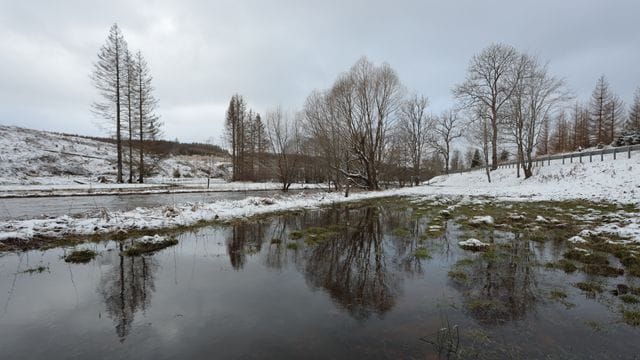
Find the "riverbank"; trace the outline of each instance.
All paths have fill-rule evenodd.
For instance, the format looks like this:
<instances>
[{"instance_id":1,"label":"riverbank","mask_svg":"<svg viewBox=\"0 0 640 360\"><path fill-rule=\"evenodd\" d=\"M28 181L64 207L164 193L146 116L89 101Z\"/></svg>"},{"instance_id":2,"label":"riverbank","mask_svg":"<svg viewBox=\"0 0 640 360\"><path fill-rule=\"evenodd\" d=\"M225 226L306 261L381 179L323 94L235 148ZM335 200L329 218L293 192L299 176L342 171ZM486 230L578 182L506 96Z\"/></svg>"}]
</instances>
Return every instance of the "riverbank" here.
<instances>
[{"instance_id":1,"label":"riverbank","mask_svg":"<svg viewBox=\"0 0 640 360\"><path fill-rule=\"evenodd\" d=\"M442 196L455 197L476 197L489 198L495 201L546 201L581 200L638 206L640 202L640 166L637 156L615 162L555 165L536 168L531 179L515 178L515 169L499 169L492 172L493 182L487 183L483 170L434 178L429 185L380 191L353 193L346 199L342 193L329 193L299 194L295 196L280 196L252 197L241 200L223 200L206 203L194 202L151 208L139 208L129 211L104 211L98 216L77 217L63 216L47 219L12 221L0 223L0 241L11 242L26 242L36 239L53 239L111 234L120 232L149 231L189 226L214 221L222 221L290 210L316 208L342 202L388 197L405 196L435 198ZM636 241L640 241L640 226L636 218L619 225L620 232ZM247 186L232 183L228 186Z\"/></svg>"}]
</instances>

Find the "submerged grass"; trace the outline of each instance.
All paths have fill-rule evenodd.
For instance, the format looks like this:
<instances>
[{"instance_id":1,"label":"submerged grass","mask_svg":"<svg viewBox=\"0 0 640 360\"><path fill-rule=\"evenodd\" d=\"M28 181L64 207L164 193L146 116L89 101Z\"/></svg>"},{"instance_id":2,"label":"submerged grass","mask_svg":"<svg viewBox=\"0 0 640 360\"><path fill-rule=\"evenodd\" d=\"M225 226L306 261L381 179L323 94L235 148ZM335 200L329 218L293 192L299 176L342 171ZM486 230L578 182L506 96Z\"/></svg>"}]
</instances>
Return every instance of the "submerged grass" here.
<instances>
[{"instance_id":1,"label":"submerged grass","mask_svg":"<svg viewBox=\"0 0 640 360\"><path fill-rule=\"evenodd\" d=\"M629 304L636 304L640 303L640 299L637 297L633 295L629 294L623 294L625 295L620 295L618 298L623 302Z\"/></svg>"},{"instance_id":2,"label":"submerged grass","mask_svg":"<svg viewBox=\"0 0 640 360\"><path fill-rule=\"evenodd\" d=\"M625 323L632 326L640 326L640 311L625 310L624 312L623 310L623 318Z\"/></svg>"},{"instance_id":3,"label":"submerged grass","mask_svg":"<svg viewBox=\"0 0 640 360\"><path fill-rule=\"evenodd\" d=\"M44 266L40 265L40 266L35 267L24 270L22 273L32 274L37 273L41 273L50 269L46 266Z\"/></svg>"},{"instance_id":4,"label":"submerged grass","mask_svg":"<svg viewBox=\"0 0 640 360\"><path fill-rule=\"evenodd\" d=\"M464 271L458 270L452 270L448 272L448 276L453 280L460 283L465 283L469 280L469 276Z\"/></svg>"},{"instance_id":5,"label":"submerged grass","mask_svg":"<svg viewBox=\"0 0 640 360\"><path fill-rule=\"evenodd\" d=\"M419 248L417 248L414 253L414 256L419 259L430 259L432 258L430 253L427 248L421 247Z\"/></svg>"},{"instance_id":6,"label":"submerged grass","mask_svg":"<svg viewBox=\"0 0 640 360\"><path fill-rule=\"evenodd\" d=\"M90 250L75 250L68 255L64 258L65 262L74 263L87 263L93 259L97 256L97 252Z\"/></svg>"},{"instance_id":7,"label":"submerged grass","mask_svg":"<svg viewBox=\"0 0 640 360\"><path fill-rule=\"evenodd\" d=\"M599 283L591 282L579 282L575 284L577 288L585 292L593 294L600 293L604 291L603 287Z\"/></svg>"},{"instance_id":8,"label":"submerged grass","mask_svg":"<svg viewBox=\"0 0 640 360\"><path fill-rule=\"evenodd\" d=\"M148 241L144 241L136 242L122 253L125 255L128 256L138 256L155 252L168 247L173 246L178 244L178 240L174 238L168 238L161 241L154 241L152 242Z\"/></svg>"}]
</instances>

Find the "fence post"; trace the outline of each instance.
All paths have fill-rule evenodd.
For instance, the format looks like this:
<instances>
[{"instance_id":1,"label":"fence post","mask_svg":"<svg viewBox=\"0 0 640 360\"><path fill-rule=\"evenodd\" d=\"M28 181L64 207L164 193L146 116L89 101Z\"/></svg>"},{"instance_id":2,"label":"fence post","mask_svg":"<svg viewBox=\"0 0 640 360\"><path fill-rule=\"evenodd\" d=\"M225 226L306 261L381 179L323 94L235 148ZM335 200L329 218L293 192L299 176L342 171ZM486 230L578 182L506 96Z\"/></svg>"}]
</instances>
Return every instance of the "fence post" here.
<instances>
[{"instance_id":1,"label":"fence post","mask_svg":"<svg viewBox=\"0 0 640 360\"><path fill-rule=\"evenodd\" d=\"M550 165L550 162L551 158L550 160L551 156L549 154L548 156L548 165Z\"/></svg>"},{"instance_id":2,"label":"fence post","mask_svg":"<svg viewBox=\"0 0 640 360\"><path fill-rule=\"evenodd\" d=\"M592 152L590 152L589 155L589 162L592 162Z\"/></svg>"},{"instance_id":3,"label":"fence post","mask_svg":"<svg viewBox=\"0 0 640 360\"><path fill-rule=\"evenodd\" d=\"M574 162L572 161L573 159L573 152L570 156L570 163Z\"/></svg>"},{"instance_id":4,"label":"fence post","mask_svg":"<svg viewBox=\"0 0 640 360\"><path fill-rule=\"evenodd\" d=\"M562 163L564 166L565 162L565 156L563 153L562 158Z\"/></svg>"},{"instance_id":5,"label":"fence post","mask_svg":"<svg viewBox=\"0 0 640 360\"><path fill-rule=\"evenodd\" d=\"M582 153L581 151L579 157L580 163L582 163Z\"/></svg>"},{"instance_id":6,"label":"fence post","mask_svg":"<svg viewBox=\"0 0 640 360\"><path fill-rule=\"evenodd\" d=\"M631 157L631 145L628 145L628 159L632 158Z\"/></svg>"},{"instance_id":7,"label":"fence post","mask_svg":"<svg viewBox=\"0 0 640 360\"><path fill-rule=\"evenodd\" d=\"M604 149L602 149L601 152L601 161L604 161L604 157L603 159L604 155Z\"/></svg>"},{"instance_id":8,"label":"fence post","mask_svg":"<svg viewBox=\"0 0 640 360\"><path fill-rule=\"evenodd\" d=\"M617 159L616 155L617 151L617 147L616 149L614 146L613 157L615 161Z\"/></svg>"}]
</instances>

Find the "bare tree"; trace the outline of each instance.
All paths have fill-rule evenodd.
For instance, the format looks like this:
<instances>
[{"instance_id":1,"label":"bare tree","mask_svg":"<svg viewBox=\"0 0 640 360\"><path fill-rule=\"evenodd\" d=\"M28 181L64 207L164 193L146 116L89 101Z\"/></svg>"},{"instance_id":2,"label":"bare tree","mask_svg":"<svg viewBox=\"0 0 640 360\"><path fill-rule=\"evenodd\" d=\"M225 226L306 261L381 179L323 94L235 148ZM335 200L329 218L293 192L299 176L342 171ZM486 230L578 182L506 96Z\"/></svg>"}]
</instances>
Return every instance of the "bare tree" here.
<instances>
[{"instance_id":1,"label":"bare tree","mask_svg":"<svg viewBox=\"0 0 640 360\"><path fill-rule=\"evenodd\" d=\"M135 99L137 107L136 113L138 120L139 160L138 169L139 173L138 182L143 184L145 173L144 146L144 141L157 140L161 133L161 125L160 118L156 113L158 102L153 93L152 78L148 64L139 50L135 56L135 79L138 83L135 87L136 93Z\"/></svg>"},{"instance_id":2,"label":"bare tree","mask_svg":"<svg viewBox=\"0 0 640 360\"><path fill-rule=\"evenodd\" d=\"M623 120L624 114L624 104L620 98L616 94L612 93L610 101L607 105L606 109L607 113L606 119L608 127L607 132L607 143L613 142Z\"/></svg>"},{"instance_id":3,"label":"bare tree","mask_svg":"<svg viewBox=\"0 0 640 360\"><path fill-rule=\"evenodd\" d=\"M295 178L300 151L300 144L301 138L299 130L299 126L301 115L293 115L285 113L278 106L276 109L267 113L267 132L271 146L272 151L276 158L276 165L277 175L282 185L282 190L287 191Z\"/></svg>"},{"instance_id":4,"label":"bare tree","mask_svg":"<svg viewBox=\"0 0 640 360\"><path fill-rule=\"evenodd\" d=\"M320 150L326 171L327 176L334 184L335 190L340 191L343 183L342 178L344 177L342 170L347 169L346 165L350 157L346 143L347 139L343 124L338 119L334 101L331 93L326 93L315 91L307 98L304 106L305 120L305 127L307 134L313 141Z\"/></svg>"},{"instance_id":5,"label":"bare tree","mask_svg":"<svg viewBox=\"0 0 640 360\"><path fill-rule=\"evenodd\" d=\"M413 94L400 105L400 138L406 141L413 174L412 175L412 182L417 186L421 181L420 167L429 137L429 130L432 124L432 120L425 112L429 102L425 96L420 96Z\"/></svg>"},{"instance_id":6,"label":"bare tree","mask_svg":"<svg viewBox=\"0 0 640 360\"><path fill-rule=\"evenodd\" d=\"M129 175L128 183L133 183L133 137L135 125L134 126L135 116L135 101L136 91L135 86L137 85L136 76L135 62L129 50L127 50L125 58L124 95L126 106L126 114L128 134L128 153Z\"/></svg>"},{"instance_id":7,"label":"bare tree","mask_svg":"<svg viewBox=\"0 0 640 360\"><path fill-rule=\"evenodd\" d=\"M513 73L517 78L517 84L509 103L510 115L509 127L513 135L517 148L518 155L525 177L532 177L533 155L534 151L539 142L546 118L554 112L558 106L569 99L569 94L564 88L564 81L550 75L546 64L541 65L537 59L523 53L518 61L517 71Z\"/></svg>"},{"instance_id":8,"label":"bare tree","mask_svg":"<svg viewBox=\"0 0 640 360\"><path fill-rule=\"evenodd\" d=\"M553 125L553 129L550 136L549 145L550 151L554 153L560 153L569 151L571 149L570 140L571 137L569 124L567 118L565 111L561 111L557 116Z\"/></svg>"},{"instance_id":9,"label":"bare tree","mask_svg":"<svg viewBox=\"0 0 640 360\"><path fill-rule=\"evenodd\" d=\"M127 44L117 24L113 24L110 29L106 44L102 46L98 53L98 60L94 65L94 69L91 78L99 92L102 100L92 104L92 111L98 116L106 120L115 125L115 131L117 154L117 176L116 180L119 184L123 182L122 164L123 163L122 152L122 121L121 121L123 98L122 93L125 75L127 48Z\"/></svg>"},{"instance_id":10,"label":"bare tree","mask_svg":"<svg viewBox=\"0 0 640 360\"><path fill-rule=\"evenodd\" d=\"M450 109L445 111L439 116L435 118L432 135L429 140L430 145L437 153L443 157L445 168L445 173L448 174L451 166L450 162L451 146L453 141L462 136L462 122L457 110L453 109Z\"/></svg>"},{"instance_id":11,"label":"bare tree","mask_svg":"<svg viewBox=\"0 0 640 360\"><path fill-rule=\"evenodd\" d=\"M467 71L467 76L464 82L454 88L454 94L466 108L472 107L477 108L474 112L483 112L482 117L487 117L490 132L491 160L491 170L497 169L498 163L498 143L502 109L513 93L516 84L509 80L515 62L518 57L517 51L512 46L501 44L493 44L486 48L479 54L473 57Z\"/></svg>"},{"instance_id":12,"label":"bare tree","mask_svg":"<svg viewBox=\"0 0 640 360\"><path fill-rule=\"evenodd\" d=\"M488 182L491 182L490 166L489 161L491 145L491 120L487 113L482 111L481 107L475 107L476 112L470 112L469 120L466 124L466 130L465 134L467 138L471 143L478 144L482 152L483 157L482 162L484 166ZM478 161L476 154L479 152L477 147L473 153L470 166L474 168Z\"/></svg>"},{"instance_id":13,"label":"bare tree","mask_svg":"<svg viewBox=\"0 0 640 360\"><path fill-rule=\"evenodd\" d=\"M634 99L629 111L628 119L625 125L625 131L640 131L640 87L636 89L634 95Z\"/></svg>"},{"instance_id":14,"label":"bare tree","mask_svg":"<svg viewBox=\"0 0 640 360\"><path fill-rule=\"evenodd\" d=\"M395 122L395 114L400 104L403 89L395 71L386 63L377 67L365 58L361 58L351 69L348 73L339 78L332 89L332 95L336 109L337 116L344 125L347 143L356 161L349 159L346 163L347 168L342 170L348 178L362 182L368 190L379 190L379 183L378 174L384 159L384 154L388 132Z\"/></svg>"},{"instance_id":15,"label":"bare tree","mask_svg":"<svg viewBox=\"0 0 640 360\"><path fill-rule=\"evenodd\" d=\"M608 112L607 108L612 100L612 95L609 89L609 85L604 75L603 75L596 81L596 86L593 91L590 106L590 118L591 136L595 144L603 144L608 142L607 130L607 122Z\"/></svg>"}]
</instances>

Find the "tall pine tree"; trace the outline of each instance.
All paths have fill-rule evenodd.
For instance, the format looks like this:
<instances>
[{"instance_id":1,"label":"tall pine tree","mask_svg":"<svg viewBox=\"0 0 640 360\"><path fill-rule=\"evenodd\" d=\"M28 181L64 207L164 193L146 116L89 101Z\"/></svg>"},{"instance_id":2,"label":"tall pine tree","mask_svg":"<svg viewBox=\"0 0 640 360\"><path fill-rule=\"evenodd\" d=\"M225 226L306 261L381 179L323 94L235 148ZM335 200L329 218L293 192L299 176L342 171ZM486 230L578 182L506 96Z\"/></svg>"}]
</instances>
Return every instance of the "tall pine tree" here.
<instances>
[{"instance_id":1,"label":"tall pine tree","mask_svg":"<svg viewBox=\"0 0 640 360\"><path fill-rule=\"evenodd\" d=\"M98 60L94 65L94 69L91 78L102 99L92 104L92 110L98 116L106 120L111 124L115 126L115 132L117 152L117 177L116 182L123 183L122 162L122 123L121 118L122 112L123 96L122 92L124 83L126 63L127 48L127 44L117 24L113 24L110 29L107 41L101 48L98 53Z\"/></svg>"}]
</instances>

